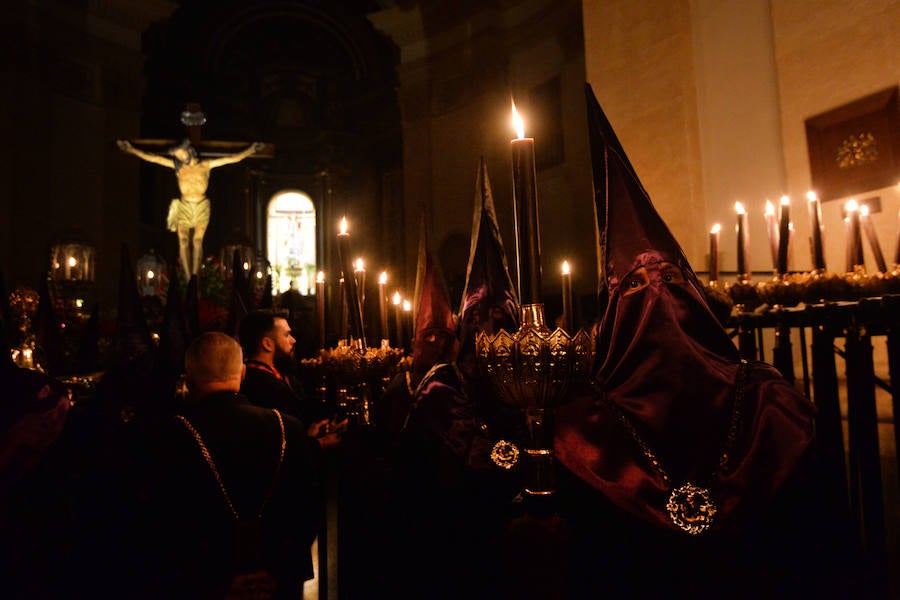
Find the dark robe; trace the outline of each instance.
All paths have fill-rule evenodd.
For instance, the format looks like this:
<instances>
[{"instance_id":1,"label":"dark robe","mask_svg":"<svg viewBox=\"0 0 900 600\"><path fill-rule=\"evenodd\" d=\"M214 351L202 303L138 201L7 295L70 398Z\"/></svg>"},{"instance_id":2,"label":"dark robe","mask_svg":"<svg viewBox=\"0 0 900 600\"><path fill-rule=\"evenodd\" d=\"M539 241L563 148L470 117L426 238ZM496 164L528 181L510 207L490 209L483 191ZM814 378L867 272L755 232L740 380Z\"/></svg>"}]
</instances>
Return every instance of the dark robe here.
<instances>
[{"instance_id":1,"label":"dark robe","mask_svg":"<svg viewBox=\"0 0 900 600\"><path fill-rule=\"evenodd\" d=\"M661 597L688 594L694 597L850 597L858 571L851 545L847 507L840 506L828 486L817 447L791 428L805 421L805 400L768 365L753 363L747 367L741 412L733 452L733 462L711 482L710 489L720 503L720 514L710 530L694 536L663 522L668 490L651 483L645 456L615 413L598 395L587 393L558 410L555 448L560 459L560 510L571 536L567 596L581 597L590 590L601 589L611 597ZM793 435L804 448L795 454L784 450ZM666 455L659 451L659 461L666 462ZM778 455L790 458L779 463Z\"/></svg>"},{"instance_id":2,"label":"dark robe","mask_svg":"<svg viewBox=\"0 0 900 600\"><path fill-rule=\"evenodd\" d=\"M494 440L477 414L476 405L464 394L461 375L453 364L438 365L425 376L416 391L401 442L402 454L400 482L404 504L398 509L401 513L399 534L405 539L398 556L408 567L396 596L442 598L497 598L495 563L498 547L517 487L514 475L493 466L489 455Z\"/></svg>"},{"instance_id":3,"label":"dark robe","mask_svg":"<svg viewBox=\"0 0 900 600\"><path fill-rule=\"evenodd\" d=\"M623 510L564 468L559 468L559 503L567 534L566 568L560 598L604 597L609 598L837 598L870 597L855 576L858 566L848 549L848 521L830 500L815 448L811 447L779 490L761 509L731 522L728 528L709 531L696 536L658 527Z\"/></svg>"},{"instance_id":4,"label":"dark robe","mask_svg":"<svg viewBox=\"0 0 900 600\"><path fill-rule=\"evenodd\" d=\"M261 368L257 368L248 362L245 378L241 386L241 392L256 406L267 408L273 408L298 419L308 426L314 420L315 416L309 403L304 396L301 387L291 385L290 380L278 377L269 371Z\"/></svg>"},{"instance_id":5,"label":"dark robe","mask_svg":"<svg viewBox=\"0 0 900 600\"><path fill-rule=\"evenodd\" d=\"M304 581L313 576L310 547L315 537L320 511L320 499L317 444L311 443L302 424L290 415L283 415L287 447L279 476L274 480L279 452L280 436L277 418L271 410L253 406L245 396L228 392L214 394L184 407L182 413L200 433L222 477L223 482L242 520L255 518L273 481L277 481L261 520L261 566L271 573L278 583L278 597L298 598ZM148 558L148 566L155 567L156 575L146 586L152 597L221 598L239 566L235 557L238 549L233 518L220 489L193 436L183 424L174 419L162 425L151 440L153 446L147 463L153 468L147 480L147 537L156 554Z\"/></svg>"}]
</instances>

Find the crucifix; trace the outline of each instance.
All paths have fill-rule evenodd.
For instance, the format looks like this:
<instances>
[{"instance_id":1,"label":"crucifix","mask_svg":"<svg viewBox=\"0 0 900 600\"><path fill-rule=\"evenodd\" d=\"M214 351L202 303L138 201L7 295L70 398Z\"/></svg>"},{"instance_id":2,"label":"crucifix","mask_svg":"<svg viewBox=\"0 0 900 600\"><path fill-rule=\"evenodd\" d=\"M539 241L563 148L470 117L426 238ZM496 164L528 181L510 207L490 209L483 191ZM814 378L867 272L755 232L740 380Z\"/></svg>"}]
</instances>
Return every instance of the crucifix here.
<instances>
[{"instance_id":1,"label":"crucifix","mask_svg":"<svg viewBox=\"0 0 900 600\"><path fill-rule=\"evenodd\" d=\"M199 273L199 268L202 257L202 243L210 216L210 202L206 195L211 170L216 167L239 162L251 156L270 159L274 153L274 145L258 142L250 144L227 141L201 141L200 128L207 120L198 103L188 103L181 115L180 120L187 130L188 137L180 143L172 140L152 139L118 140L117 145L121 151L132 154L145 161L174 169L181 196L171 201L167 218L167 228L178 234L180 263L188 278ZM138 149L135 145L147 148L158 148L164 151L156 153Z\"/></svg>"}]
</instances>

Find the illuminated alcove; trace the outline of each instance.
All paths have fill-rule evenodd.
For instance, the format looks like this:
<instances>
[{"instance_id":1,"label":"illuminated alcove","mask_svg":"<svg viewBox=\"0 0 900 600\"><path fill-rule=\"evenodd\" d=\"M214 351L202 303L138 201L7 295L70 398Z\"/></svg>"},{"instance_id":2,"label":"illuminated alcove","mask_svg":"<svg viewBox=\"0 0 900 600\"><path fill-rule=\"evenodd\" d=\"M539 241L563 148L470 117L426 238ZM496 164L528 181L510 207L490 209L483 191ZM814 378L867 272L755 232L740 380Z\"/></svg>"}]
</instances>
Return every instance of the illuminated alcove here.
<instances>
[{"instance_id":1,"label":"illuminated alcove","mask_svg":"<svg viewBox=\"0 0 900 600\"><path fill-rule=\"evenodd\" d=\"M308 195L298 190L282 190L272 196L268 203L267 214L267 257L272 269L273 289L274 293L282 293L292 288L302 295L313 294L315 289L316 251L316 211L313 202Z\"/></svg>"}]
</instances>

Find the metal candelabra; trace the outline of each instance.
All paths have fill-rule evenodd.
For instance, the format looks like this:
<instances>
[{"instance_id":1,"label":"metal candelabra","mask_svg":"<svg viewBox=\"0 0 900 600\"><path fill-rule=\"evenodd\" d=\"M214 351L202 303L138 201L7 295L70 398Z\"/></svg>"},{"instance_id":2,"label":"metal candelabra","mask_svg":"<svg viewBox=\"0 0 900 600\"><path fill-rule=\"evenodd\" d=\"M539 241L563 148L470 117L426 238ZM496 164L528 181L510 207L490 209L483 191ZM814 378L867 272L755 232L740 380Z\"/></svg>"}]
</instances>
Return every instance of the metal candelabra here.
<instances>
[{"instance_id":1,"label":"metal candelabra","mask_svg":"<svg viewBox=\"0 0 900 600\"><path fill-rule=\"evenodd\" d=\"M551 331L545 323L544 306L538 303L521 305L521 327L513 335L504 330L492 335L479 333L476 338L476 352L481 371L491 382L503 401L524 411L529 436L525 453L530 463L525 492L531 496L552 495L556 489L552 448L552 421L554 409L562 402L569 384L577 378L587 375L593 360L594 350L590 334L582 329L572 334L560 328Z\"/></svg>"}]
</instances>

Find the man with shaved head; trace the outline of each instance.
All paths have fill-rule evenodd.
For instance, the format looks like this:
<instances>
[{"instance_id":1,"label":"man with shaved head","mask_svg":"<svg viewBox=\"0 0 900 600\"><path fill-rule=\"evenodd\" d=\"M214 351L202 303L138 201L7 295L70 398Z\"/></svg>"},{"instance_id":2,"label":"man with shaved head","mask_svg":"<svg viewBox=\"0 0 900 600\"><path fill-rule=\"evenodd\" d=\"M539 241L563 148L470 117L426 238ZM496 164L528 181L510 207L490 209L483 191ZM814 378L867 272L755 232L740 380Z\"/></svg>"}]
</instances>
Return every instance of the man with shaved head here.
<instances>
[{"instance_id":1,"label":"man with shaved head","mask_svg":"<svg viewBox=\"0 0 900 600\"><path fill-rule=\"evenodd\" d=\"M235 393L239 391L245 372L241 348L234 339L222 333L210 332L201 335L185 352L185 368L186 380L192 399L198 400L213 393L225 391Z\"/></svg>"},{"instance_id":2,"label":"man with shaved head","mask_svg":"<svg viewBox=\"0 0 900 600\"><path fill-rule=\"evenodd\" d=\"M161 432L154 484L153 536L163 548L156 556L158 581L148 582L157 597L223 597L237 573L261 570L271 575L278 597L299 598L304 581L313 577L310 549L315 534L318 512L317 474L318 446L308 440L304 426L295 418L272 409L254 406L239 392L245 369L240 345L224 333L210 332L197 337L185 354L186 380L190 394L179 415Z\"/></svg>"}]
</instances>

